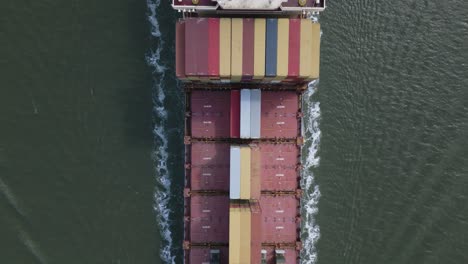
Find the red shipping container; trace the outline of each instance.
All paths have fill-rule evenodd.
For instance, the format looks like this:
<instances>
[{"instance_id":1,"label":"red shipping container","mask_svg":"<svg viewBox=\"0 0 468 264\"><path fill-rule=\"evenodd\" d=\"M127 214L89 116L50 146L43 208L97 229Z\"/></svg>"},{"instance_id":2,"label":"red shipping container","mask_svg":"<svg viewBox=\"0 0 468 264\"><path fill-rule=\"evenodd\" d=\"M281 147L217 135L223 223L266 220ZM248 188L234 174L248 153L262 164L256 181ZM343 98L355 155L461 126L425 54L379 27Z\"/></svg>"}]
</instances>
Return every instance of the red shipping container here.
<instances>
[{"instance_id":1,"label":"red shipping container","mask_svg":"<svg viewBox=\"0 0 468 264\"><path fill-rule=\"evenodd\" d=\"M233 90L231 91L230 112L230 137L233 138L239 138L240 136L240 91L238 90Z\"/></svg>"},{"instance_id":2,"label":"red shipping container","mask_svg":"<svg viewBox=\"0 0 468 264\"><path fill-rule=\"evenodd\" d=\"M209 40L210 42L209 35L209 24L207 18L197 18L197 25L196 29L197 33L196 39L197 45L197 61L198 59L197 75L201 77L208 77L208 66Z\"/></svg>"},{"instance_id":3,"label":"red shipping container","mask_svg":"<svg viewBox=\"0 0 468 264\"><path fill-rule=\"evenodd\" d=\"M242 57L243 55L242 62L242 80L250 80L253 78L254 70L254 46L255 26L253 18L243 18L243 35L242 42L243 50Z\"/></svg>"},{"instance_id":4,"label":"red shipping container","mask_svg":"<svg viewBox=\"0 0 468 264\"><path fill-rule=\"evenodd\" d=\"M185 76L195 76L197 73L197 63L198 59L197 55L198 53L196 40L197 38L197 30L198 26L195 18L187 18L185 21Z\"/></svg>"},{"instance_id":5,"label":"red shipping container","mask_svg":"<svg viewBox=\"0 0 468 264\"><path fill-rule=\"evenodd\" d=\"M220 47L219 49L220 42L219 38L220 32L220 20L217 18L208 18L209 30L209 44L208 53L209 51L208 58L208 74L210 78L219 77L219 57Z\"/></svg>"},{"instance_id":6,"label":"red shipping container","mask_svg":"<svg viewBox=\"0 0 468 264\"><path fill-rule=\"evenodd\" d=\"M300 46L300 23L301 25L300 19L290 19L289 24L289 44L288 75L288 79L295 79L299 76Z\"/></svg>"},{"instance_id":7,"label":"red shipping container","mask_svg":"<svg viewBox=\"0 0 468 264\"><path fill-rule=\"evenodd\" d=\"M176 23L176 76L180 79L185 79L185 20L181 20Z\"/></svg>"}]
</instances>

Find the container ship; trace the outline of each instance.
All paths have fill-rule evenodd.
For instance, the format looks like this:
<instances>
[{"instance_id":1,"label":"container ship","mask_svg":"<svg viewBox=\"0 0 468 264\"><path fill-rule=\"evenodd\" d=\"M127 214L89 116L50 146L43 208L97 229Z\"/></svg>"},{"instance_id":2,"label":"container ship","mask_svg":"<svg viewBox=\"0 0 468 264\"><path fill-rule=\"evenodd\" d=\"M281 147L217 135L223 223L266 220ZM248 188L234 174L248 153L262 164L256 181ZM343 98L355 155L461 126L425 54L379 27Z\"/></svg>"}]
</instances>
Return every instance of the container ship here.
<instances>
[{"instance_id":1,"label":"container ship","mask_svg":"<svg viewBox=\"0 0 468 264\"><path fill-rule=\"evenodd\" d=\"M308 83L319 77L320 24L310 18L325 9L325 0L173 0L172 5L183 17L176 22L175 73L181 81L186 96L185 127L185 164L183 260L187 264L238 264L275 263L300 264L301 238L301 147L303 143L301 99Z\"/></svg>"}]
</instances>

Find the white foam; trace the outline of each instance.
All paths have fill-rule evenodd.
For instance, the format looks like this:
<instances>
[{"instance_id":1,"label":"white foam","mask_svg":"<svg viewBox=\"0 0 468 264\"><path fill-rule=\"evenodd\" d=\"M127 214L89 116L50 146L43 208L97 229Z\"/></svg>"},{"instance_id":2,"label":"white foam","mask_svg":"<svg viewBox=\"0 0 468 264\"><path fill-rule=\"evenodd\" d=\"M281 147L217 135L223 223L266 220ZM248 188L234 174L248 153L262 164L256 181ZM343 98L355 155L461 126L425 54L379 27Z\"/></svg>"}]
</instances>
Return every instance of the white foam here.
<instances>
[{"instance_id":1,"label":"white foam","mask_svg":"<svg viewBox=\"0 0 468 264\"><path fill-rule=\"evenodd\" d=\"M222 8L229 9L247 9L245 8L252 9L274 9L279 8L279 7L283 1L284 0L254 0L256 1L248 0L218 0L217 2L219 3Z\"/></svg>"},{"instance_id":2,"label":"white foam","mask_svg":"<svg viewBox=\"0 0 468 264\"><path fill-rule=\"evenodd\" d=\"M154 78L153 99L153 110L156 117L156 123L153 132L155 138L156 146L153 154L153 158L155 165L155 171L157 184L154 195L154 207L157 217L157 221L163 241L160 251L160 256L164 263L170 263L175 264L175 257L171 250L173 246L172 233L170 229L170 215L171 211L169 207L171 185L170 174L167 166L168 156L168 135L167 126L168 114L165 108L165 101L166 95L164 89L165 72L166 68L161 61L161 55L164 43L161 33L159 29L159 24L157 18L157 10L160 4L160 0L147 0L147 5L149 13L148 20L151 24L151 34L155 39L157 43L157 49L147 56L147 63L154 68L154 74L159 76Z\"/></svg>"},{"instance_id":3,"label":"white foam","mask_svg":"<svg viewBox=\"0 0 468 264\"><path fill-rule=\"evenodd\" d=\"M317 155L321 133L319 126L320 112L320 103L314 100L313 95L317 86L318 81L309 82L308 90L304 93L303 98L305 113L303 120L303 134L305 141L303 148L303 162L304 166L302 175L301 186L304 190L304 194L302 202L302 228L301 235L303 242L303 249L301 253L301 263L306 264L312 264L316 263L317 259L316 243L320 237L320 228L316 222L315 217L318 212L318 204L320 196L319 186L315 183L313 169L319 166L320 159Z\"/></svg>"}]
</instances>

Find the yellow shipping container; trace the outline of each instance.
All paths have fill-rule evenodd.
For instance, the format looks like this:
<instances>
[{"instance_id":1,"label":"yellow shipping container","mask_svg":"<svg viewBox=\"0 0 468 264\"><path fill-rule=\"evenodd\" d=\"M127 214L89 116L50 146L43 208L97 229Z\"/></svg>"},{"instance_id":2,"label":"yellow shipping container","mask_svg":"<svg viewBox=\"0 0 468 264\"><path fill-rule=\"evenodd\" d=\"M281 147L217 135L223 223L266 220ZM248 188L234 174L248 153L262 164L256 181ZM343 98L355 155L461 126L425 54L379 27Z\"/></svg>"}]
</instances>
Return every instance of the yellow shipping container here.
<instances>
[{"instance_id":1,"label":"yellow shipping container","mask_svg":"<svg viewBox=\"0 0 468 264\"><path fill-rule=\"evenodd\" d=\"M240 264L250 264L251 260L251 242L250 244L251 238L251 215L250 208L245 208L245 209L241 211L241 215L240 219L241 225L241 232L240 239L241 243L240 252Z\"/></svg>"},{"instance_id":2,"label":"yellow shipping container","mask_svg":"<svg viewBox=\"0 0 468 264\"><path fill-rule=\"evenodd\" d=\"M250 199L251 197L251 151L250 147L246 146L244 146L240 148L241 163L240 166L241 173L240 186L240 199Z\"/></svg>"},{"instance_id":3,"label":"yellow shipping container","mask_svg":"<svg viewBox=\"0 0 468 264\"><path fill-rule=\"evenodd\" d=\"M229 217L229 263L240 263L240 241L241 243L240 236L241 225L240 222L240 208L230 208Z\"/></svg>"},{"instance_id":4,"label":"yellow shipping container","mask_svg":"<svg viewBox=\"0 0 468 264\"><path fill-rule=\"evenodd\" d=\"M260 180L261 166L260 161L261 159L260 152L258 148L254 148L256 149L251 149L251 199L260 199L261 191L261 178Z\"/></svg>"},{"instance_id":5,"label":"yellow shipping container","mask_svg":"<svg viewBox=\"0 0 468 264\"><path fill-rule=\"evenodd\" d=\"M249 208L230 208L229 231L229 264L251 264L251 244L249 243L251 239L251 213Z\"/></svg>"},{"instance_id":6,"label":"yellow shipping container","mask_svg":"<svg viewBox=\"0 0 468 264\"><path fill-rule=\"evenodd\" d=\"M276 75L275 80L281 80L286 78L288 74L288 70L289 48L289 19L285 18L279 18L278 21L277 47L277 71Z\"/></svg>"},{"instance_id":7,"label":"yellow shipping container","mask_svg":"<svg viewBox=\"0 0 468 264\"><path fill-rule=\"evenodd\" d=\"M307 19L302 19L300 27L300 55L299 78L309 78L311 74L312 62L311 54L312 48L311 49L312 43L312 24L311 20Z\"/></svg>"},{"instance_id":8,"label":"yellow shipping container","mask_svg":"<svg viewBox=\"0 0 468 264\"><path fill-rule=\"evenodd\" d=\"M311 73L309 78L312 79L316 79L319 77L320 55L320 24L318 23L313 23L312 26L311 33L312 37L311 52Z\"/></svg>"},{"instance_id":9,"label":"yellow shipping container","mask_svg":"<svg viewBox=\"0 0 468 264\"><path fill-rule=\"evenodd\" d=\"M266 22L265 18L256 18L254 24L255 28L254 29L254 74L253 79L263 79L265 74L265 54Z\"/></svg>"},{"instance_id":10,"label":"yellow shipping container","mask_svg":"<svg viewBox=\"0 0 468 264\"><path fill-rule=\"evenodd\" d=\"M230 78L231 70L231 18L221 18L220 21L220 61L219 66L220 64L220 70L219 68L221 78Z\"/></svg>"},{"instance_id":11,"label":"yellow shipping container","mask_svg":"<svg viewBox=\"0 0 468 264\"><path fill-rule=\"evenodd\" d=\"M242 77L242 58L243 36L243 22L242 18L232 18L232 25L231 48L232 49L231 56L231 77L232 81L240 81Z\"/></svg>"}]
</instances>

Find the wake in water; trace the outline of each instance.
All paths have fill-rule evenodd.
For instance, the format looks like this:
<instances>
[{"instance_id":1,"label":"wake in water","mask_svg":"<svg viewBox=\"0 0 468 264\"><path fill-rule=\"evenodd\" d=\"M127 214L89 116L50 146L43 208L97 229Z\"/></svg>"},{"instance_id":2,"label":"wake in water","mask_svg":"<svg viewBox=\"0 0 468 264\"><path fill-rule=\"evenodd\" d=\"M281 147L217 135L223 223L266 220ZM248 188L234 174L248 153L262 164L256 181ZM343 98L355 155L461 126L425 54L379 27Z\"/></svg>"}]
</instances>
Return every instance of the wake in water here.
<instances>
[{"instance_id":1,"label":"wake in water","mask_svg":"<svg viewBox=\"0 0 468 264\"><path fill-rule=\"evenodd\" d=\"M153 160L155 164L155 171L157 186L155 187L154 200L154 207L157 217L157 221L163 241L160 251L160 256L164 263L170 263L175 264L175 258L171 251L173 243L172 238L172 234L170 230L170 221L169 217L171 212L169 208L170 194L171 185L170 174L167 166L168 156L168 136L167 127L168 115L165 109L165 101L166 95L164 89L165 74L166 68L161 62L161 53L163 48L164 42L162 38L157 17L157 10L160 4L160 0L147 0L147 4L149 13L148 19L151 24L151 34L156 40L157 49L147 56L147 63L154 68L153 101L153 112L155 116L155 125L153 131L155 143L155 149L153 153Z\"/></svg>"},{"instance_id":2,"label":"wake in water","mask_svg":"<svg viewBox=\"0 0 468 264\"><path fill-rule=\"evenodd\" d=\"M319 158L317 154L320 141L321 132L319 128L320 108L320 103L313 100L313 97L318 81L314 81L309 84L308 89L303 95L304 114L303 123L305 143L302 150L304 167L302 175L301 186L304 191L302 202L302 217L303 215L301 237L303 241L303 249L301 259L303 264L314 264L317 260L317 254L315 246L320 236L320 229L315 220L315 216L318 211L318 204L320 196L319 186L315 183L313 169L319 165Z\"/></svg>"},{"instance_id":3,"label":"wake in water","mask_svg":"<svg viewBox=\"0 0 468 264\"><path fill-rule=\"evenodd\" d=\"M301 187L304 191L302 202L302 216L303 216L301 236L303 243L303 249L301 255L301 262L304 264L313 264L317 262L317 257L316 244L320 237L320 229L314 218L318 212L318 203L321 195L318 184L316 184L313 170L319 166L319 158L317 153L319 148L321 132L319 127L320 113L320 103L315 100L313 96L318 86L319 80L309 82L308 89L303 95L303 107L304 111L303 126L303 133L305 143L302 149L303 164L304 164L301 183ZM319 14L314 14L309 17L314 22L319 22Z\"/></svg>"}]
</instances>

